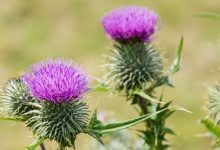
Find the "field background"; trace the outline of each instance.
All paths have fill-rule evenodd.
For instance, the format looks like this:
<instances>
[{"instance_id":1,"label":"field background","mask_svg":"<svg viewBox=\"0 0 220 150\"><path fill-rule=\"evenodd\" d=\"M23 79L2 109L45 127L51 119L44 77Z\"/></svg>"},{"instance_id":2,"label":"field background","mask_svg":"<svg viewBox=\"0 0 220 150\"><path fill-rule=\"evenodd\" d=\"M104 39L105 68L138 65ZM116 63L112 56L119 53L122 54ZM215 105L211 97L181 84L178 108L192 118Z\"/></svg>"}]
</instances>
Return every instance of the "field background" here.
<instances>
[{"instance_id":1,"label":"field background","mask_svg":"<svg viewBox=\"0 0 220 150\"><path fill-rule=\"evenodd\" d=\"M206 115L204 108L207 94L207 87L215 84L220 78L220 21L213 20L195 17L195 14L201 12L212 11L220 13L220 0L0 0L0 87L10 78L21 74L26 70L28 66L41 60L48 58L57 58L62 57L71 59L83 65L89 74L98 77L102 77L102 72L100 66L104 60L103 55L107 53L111 46L111 41L107 39L100 24L100 17L112 9L118 7L132 4L149 7L157 12L161 17L161 23L160 28L156 35L155 44L164 55L166 59L165 65L169 66L175 56L175 50L181 35L185 36L184 55L181 71L173 77L173 81L176 86L175 89L166 89L166 96L167 100L173 100L176 105L182 106L192 111L193 115L181 112L176 113L168 122L169 126L174 128L177 133L177 137L168 137L173 145L172 150L208 150L210 145L210 140L205 137L200 137L205 131L204 127L198 123L199 119ZM135 116L136 113L125 100L116 96L109 96L109 92L100 94L94 93L89 95L87 100L94 108L97 104L100 111L105 111L108 118L114 118L120 120L127 119ZM0 150L21 150L32 141L32 136L30 132L19 123L0 121ZM77 150L90 150L88 142L90 142L90 137L82 135L78 139ZM53 148L47 143L49 147Z\"/></svg>"}]
</instances>

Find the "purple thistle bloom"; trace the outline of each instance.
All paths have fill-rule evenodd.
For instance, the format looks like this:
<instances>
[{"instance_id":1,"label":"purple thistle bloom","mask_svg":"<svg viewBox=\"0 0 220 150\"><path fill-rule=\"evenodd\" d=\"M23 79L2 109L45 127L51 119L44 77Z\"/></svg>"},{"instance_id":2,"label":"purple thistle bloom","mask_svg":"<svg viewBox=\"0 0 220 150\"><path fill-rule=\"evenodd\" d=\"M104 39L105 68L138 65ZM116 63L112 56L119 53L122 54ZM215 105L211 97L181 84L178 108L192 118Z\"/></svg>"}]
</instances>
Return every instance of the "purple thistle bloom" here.
<instances>
[{"instance_id":1,"label":"purple thistle bloom","mask_svg":"<svg viewBox=\"0 0 220 150\"><path fill-rule=\"evenodd\" d=\"M113 39L119 41L134 39L140 40L146 42L150 42L151 40L151 36L155 31L156 26L158 19L158 15L154 12L148 9L143 7L133 6L127 6L129 7L124 7L116 9L104 16L101 21L104 28L108 35Z\"/></svg>"},{"instance_id":2,"label":"purple thistle bloom","mask_svg":"<svg viewBox=\"0 0 220 150\"><path fill-rule=\"evenodd\" d=\"M58 60L49 60L40 62L30 67L29 72L28 72L23 76L23 80L24 82L27 86L31 94L38 99L42 100L46 100L50 102L57 103L68 102L72 100L76 100L80 99L83 95L84 93L88 91L88 79L81 68L76 65L73 64L72 61L69 61L61 59L56 59Z\"/></svg>"}]
</instances>

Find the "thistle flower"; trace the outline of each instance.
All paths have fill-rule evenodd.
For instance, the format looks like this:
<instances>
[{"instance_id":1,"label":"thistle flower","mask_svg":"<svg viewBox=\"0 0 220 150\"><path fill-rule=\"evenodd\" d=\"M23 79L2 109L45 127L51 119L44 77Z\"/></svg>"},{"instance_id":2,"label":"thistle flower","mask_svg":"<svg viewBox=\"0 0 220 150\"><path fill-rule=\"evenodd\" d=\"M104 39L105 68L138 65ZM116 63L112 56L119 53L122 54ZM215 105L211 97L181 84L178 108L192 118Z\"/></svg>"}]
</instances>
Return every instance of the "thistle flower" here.
<instances>
[{"instance_id":1,"label":"thistle flower","mask_svg":"<svg viewBox=\"0 0 220 150\"><path fill-rule=\"evenodd\" d=\"M17 78L12 78L14 79L9 79L9 81L5 84L1 93L1 99L2 109L3 113L12 117L19 117L26 118L27 116L25 114L37 106L38 105L34 105L34 98L30 96L27 91L25 86L21 79Z\"/></svg>"},{"instance_id":2,"label":"thistle flower","mask_svg":"<svg viewBox=\"0 0 220 150\"><path fill-rule=\"evenodd\" d=\"M107 82L114 85L116 90L121 91L125 91L129 96L129 93L137 89L142 89L148 82L152 82L159 79L161 75L162 71L162 62L159 54L154 47L150 45L151 37L155 31L156 25L158 18L157 14L147 8L135 6L129 6L114 10L102 18L102 23L104 28L106 32L110 37L116 41L114 45L115 49L111 51L110 55L107 56L107 63L105 66L106 73L105 78Z\"/></svg>"},{"instance_id":3,"label":"thistle flower","mask_svg":"<svg viewBox=\"0 0 220 150\"><path fill-rule=\"evenodd\" d=\"M23 80L28 88L30 93L40 101L42 108L32 112L33 116L26 121L26 125L31 127L31 128L38 137L48 138L48 139L57 141L61 148L61 149L65 149L67 147L74 147L74 142L76 137L79 133L86 132L88 125L88 119L89 117L87 104L80 100L84 93L88 91L88 79L82 70L82 69L75 65L71 61L63 60L49 60L38 63L32 66L29 71L23 76Z\"/></svg>"},{"instance_id":4,"label":"thistle flower","mask_svg":"<svg viewBox=\"0 0 220 150\"><path fill-rule=\"evenodd\" d=\"M127 6L129 7L124 7L116 9L109 13L105 16L102 19L102 24L107 34L113 39L117 41L136 40L147 42L151 41L151 37L155 30L158 19L158 17L156 13L148 9L143 7L133 6Z\"/></svg>"},{"instance_id":5,"label":"thistle flower","mask_svg":"<svg viewBox=\"0 0 220 150\"><path fill-rule=\"evenodd\" d=\"M61 59L57 60L50 60L41 62L31 66L29 72L28 72L23 76L23 80L27 86L33 96L40 100L46 100L50 102L57 103L70 102L68 101L76 100L80 99L87 90L88 92L88 79L86 75L84 73L81 68L74 64L70 61L60 60Z\"/></svg>"}]
</instances>

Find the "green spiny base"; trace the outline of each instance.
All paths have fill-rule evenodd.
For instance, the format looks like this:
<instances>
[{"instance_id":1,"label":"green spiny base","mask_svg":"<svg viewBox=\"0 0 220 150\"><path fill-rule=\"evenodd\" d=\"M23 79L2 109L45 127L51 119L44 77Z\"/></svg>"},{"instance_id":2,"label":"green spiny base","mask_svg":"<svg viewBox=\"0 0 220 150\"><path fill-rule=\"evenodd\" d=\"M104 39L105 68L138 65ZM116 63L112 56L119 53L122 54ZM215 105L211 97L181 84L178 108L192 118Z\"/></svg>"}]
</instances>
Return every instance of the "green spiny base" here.
<instances>
[{"instance_id":1,"label":"green spiny base","mask_svg":"<svg viewBox=\"0 0 220 150\"><path fill-rule=\"evenodd\" d=\"M210 89L209 94L209 100L207 106L209 114L210 117L213 118L216 123L220 123L220 86L218 85L216 86L215 87L215 88Z\"/></svg>"},{"instance_id":2,"label":"green spiny base","mask_svg":"<svg viewBox=\"0 0 220 150\"><path fill-rule=\"evenodd\" d=\"M32 124L31 128L38 137L42 137L57 141L61 148L70 147L74 147L74 142L76 138L76 136L80 133L86 132L86 131L88 127L88 119L89 115L88 112L88 108L86 104L82 102L78 101L72 101L72 102L60 104L54 104L47 102L43 102L42 105L43 107L37 113L36 111L36 115L29 119L26 123L27 125Z\"/></svg>"},{"instance_id":3,"label":"green spiny base","mask_svg":"<svg viewBox=\"0 0 220 150\"><path fill-rule=\"evenodd\" d=\"M10 79L3 88L3 90L1 94L1 101L3 112L4 113L9 116L14 117L18 116L20 117L27 118L28 115L26 113L32 110L39 105L36 104L35 106L35 101L28 93L24 84L21 79L12 78L14 79Z\"/></svg>"},{"instance_id":4,"label":"green spiny base","mask_svg":"<svg viewBox=\"0 0 220 150\"><path fill-rule=\"evenodd\" d=\"M115 49L111 51L111 53L108 57L108 64L105 65L106 72L106 76L105 77L107 81L113 84L118 91L125 91L127 94L136 89L141 89L148 83L159 79L162 73L162 62L161 58L159 54L154 48L154 47L144 43L137 41L133 41L129 42L123 42L117 43L114 45Z\"/></svg>"}]
</instances>

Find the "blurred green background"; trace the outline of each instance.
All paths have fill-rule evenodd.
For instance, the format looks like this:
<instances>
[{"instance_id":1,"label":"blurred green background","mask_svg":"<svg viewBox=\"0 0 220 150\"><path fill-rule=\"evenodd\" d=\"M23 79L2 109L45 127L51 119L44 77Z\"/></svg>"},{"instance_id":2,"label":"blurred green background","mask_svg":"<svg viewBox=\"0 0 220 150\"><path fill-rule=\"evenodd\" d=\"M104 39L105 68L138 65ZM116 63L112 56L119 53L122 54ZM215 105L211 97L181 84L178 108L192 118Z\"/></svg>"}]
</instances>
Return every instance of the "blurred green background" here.
<instances>
[{"instance_id":1,"label":"blurred green background","mask_svg":"<svg viewBox=\"0 0 220 150\"><path fill-rule=\"evenodd\" d=\"M175 89L166 88L165 92L167 100L173 100L176 105L182 106L194 112L192 114L181 112L177 112L168 122L169 126L174 128L177 133L177 136L169 138L173 146L171 149L176 150L207 150L210 146L210 138L199 136L205 132L205 128L197 121L206 115L205 111L203 107L206 101L207 87L215 84L220 78L220 73L219 69L220 63L220 21L213 20L195 17L196 13L210 11L220 13L220 0L113 0L0 0L0 83L1 87L6 82L9 77L13 77L21 74L33 63L48 58L56 58L60 57L69 58L83 65L87 72L93 76L102 77L101 65L104 61L103 55L105 55L111 47L111 41L107 39L100 24L100 18L107 12L114 8L132 4L149 7L157 12L161 17L161 23L160 28L156 35L155 45L159 48L166 58L165 66L169 65L175 57L175 50L181 35L184 35L185 39L182 68L180 72L174 76L173 81L176 86ZM136 113L123 98L119 98L116 96L109 96L109 93L91 93L87 100L93 108L97 105L100 111L105 111L108 118L115 118L119 120L127 119L136 116ZM21 124L8 121L0 121L0 150L23 150L32 140L32 134ZM84 135L78 138L77 150L90 150L90 145L87 143L92 139ZM53 149L48 142L49 149ZM135 126L133 129L139 128Z\"/></svg>"}]
</instances>

